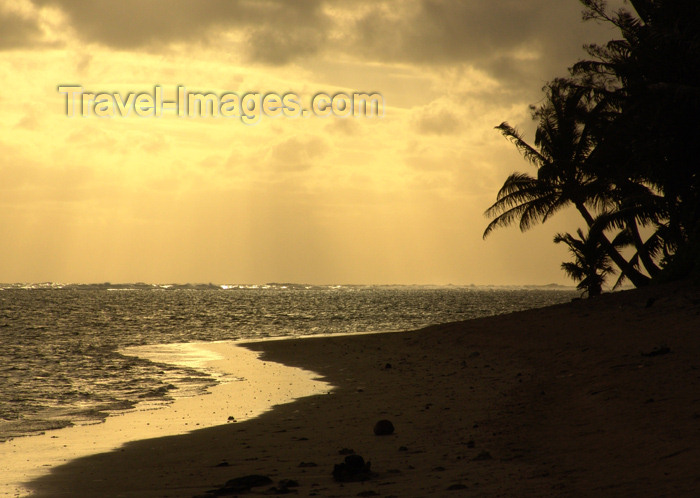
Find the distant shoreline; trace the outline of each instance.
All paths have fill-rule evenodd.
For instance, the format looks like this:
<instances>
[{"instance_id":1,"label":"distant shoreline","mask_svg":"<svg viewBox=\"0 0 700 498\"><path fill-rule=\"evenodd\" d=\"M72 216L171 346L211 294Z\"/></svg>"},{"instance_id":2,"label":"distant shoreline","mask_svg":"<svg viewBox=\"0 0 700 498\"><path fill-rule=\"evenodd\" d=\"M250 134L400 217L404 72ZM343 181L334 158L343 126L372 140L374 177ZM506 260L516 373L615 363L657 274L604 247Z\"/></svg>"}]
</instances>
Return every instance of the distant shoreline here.
<instances>
[{"instance_id":1,"label":"distant shoreline","mask_svg":"<svg viewBox=\"0 0 700 498\"><path fill-rule=\"evenodd\" d=\"M547 289L564 290L575 290L576 286L553 283L545 284L404 284L321 284L287 283L239 284L183 283L170 283L166 284L137 282L133 283L71 283L49 282L28 282L26 283L0 283L0 290L7 289L56 289L79 290L216 290L285 289L294 290L354 288L408 288L431 289L451 288L476 289L524 289L543 290Z\"/></svg>"}]
</instances>

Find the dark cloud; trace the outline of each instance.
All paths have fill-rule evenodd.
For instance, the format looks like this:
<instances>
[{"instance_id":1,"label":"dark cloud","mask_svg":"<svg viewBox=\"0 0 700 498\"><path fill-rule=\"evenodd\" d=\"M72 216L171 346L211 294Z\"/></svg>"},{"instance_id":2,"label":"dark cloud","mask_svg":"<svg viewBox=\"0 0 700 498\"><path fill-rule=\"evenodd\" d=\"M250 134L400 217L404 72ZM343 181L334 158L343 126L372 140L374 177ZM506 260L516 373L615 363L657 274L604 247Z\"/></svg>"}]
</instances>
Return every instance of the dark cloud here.
<instances>
[{"instance_id":1,"label":"dark cloud","mask_svg":"<svg viewBox=\"0 0 700 498\"><path fill-rule=\"evenodd\" d=\"M36 5L57 7L65 13L74 31L81 40L125 50L157 50L173 43L226 44L224 33L235 32L247 39L246 47L232 46L230 50L243 50L242 56L252 61L270 64L282 64L321 53L370 62L406 63L416 65L445 66L467 64L480 68L495 77L515 83L534 74L546 74L542 82L561 73L583 55L582 44L599 40L602 27L581 21L581 4L576 0L361 0L207 0L104 0L99 2L79 0L32 0ZM23 29L31 29L31 25L13 26L14 39L24 39Z\"/></svg>"},{"instance_id":2,"label":"dark cloud","mask_svg":"<svg viewBox=\"0 0 700 498\"><path fill-rule=\"evenodd\" d=\"M445 63L489 57L496 52L513 48L531 37L534 26L530 21L546 0L521 1L495 0L489 2L479 1L421 0L405 15L398 15L394 9L400 8L400 4L389 5L391 11L384 6L377 6L364 15L356 24L356 35L359 42L366 42L366 48L378 56L399 61Z\"/></svg>"},{"instance_id":3,"label":"dark cloud","mask_svg":"<svg viewBox=\"0 0 700 498\"><path fill-rule=\"evenodd\" d=\"M4 50L31 47L36 44L42 38L42 32L36 21L23 18L14 13L5 11L0 6L0 50Z\"/></svg>"},{"instance_id":4,"label":"dark cloud","mask_svg":"<svg viewBox=\"0 0 700 498\"><path fill-rule=\"evenodd\" d=\"M262 62L270 64L283 64L299 58L303 58L314 54L322 44L325 37L323 32L313 28L302 28L295 31L283 31L273 26L267 26L260 28L254 29L249 36L250 47L248 56L249 60Z\"/></svg>"},{"instance_id":5,"label":"dark cloud","mask_svg":"<svg viewBox=\"0 0 700 498\"><path fill-rule=\"evenodd\" d=\"M154 49L171 43L186 42L216 44L220 34L231 29L243 30L248 34L251 45L250 55L262 57L263 62L277 63L288 61L293 54L304 56L315 51L323 37L319 30L323 26L320 0L269 0L262 2L247 0L209 0L204 2L187 0L107 0L96 2L86 2L82 0L33 0L38 7L51 6L60 8L68 17L76 33L81 39L120 49Z\"/></svg>"},{"instance_id":6,"label":"dark cloud","mask_svg":"<svg viewBox=\"0 0 700 498\"><path fill-rule=\"evenodd\" d=\"M595 41L607 40L612 36L609 31L594 23L584 23L581 19L582 6L577 0L493 0L488 2L481 0L419 0L403 16L400 12L402 2L377 4L355 23L355 48L366 55L388 62L440 65L470 64L488 72L492 76L514 82L534 74L550 74L546 79L566 73L566 68L585 55L582 49L584 43Z\"/></svg>"}]
</instances>

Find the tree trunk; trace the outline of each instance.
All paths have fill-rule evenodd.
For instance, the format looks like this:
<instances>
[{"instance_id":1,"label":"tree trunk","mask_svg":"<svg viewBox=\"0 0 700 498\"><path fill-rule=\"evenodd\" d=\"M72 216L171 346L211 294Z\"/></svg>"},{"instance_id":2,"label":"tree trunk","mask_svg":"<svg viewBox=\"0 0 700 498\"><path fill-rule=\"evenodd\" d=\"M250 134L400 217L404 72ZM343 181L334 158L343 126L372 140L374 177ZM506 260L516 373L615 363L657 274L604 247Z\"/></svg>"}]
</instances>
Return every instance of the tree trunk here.
<instances>
[{"instance_id":1,"label":"tree trunk","mask_svg":"<svg viewBox=\"0 0 700 498\"><path fill-rule=\"evenodd\" d=\"M650 282L650 278L640 272L624 258L608 239L604 233L601 233L601 242L605 248L608 254L615 264L619 267L621 272L630 280L635 287L641 287L646 285ZM582 203L575 203L576 207L586 222L590 230L594 223L594 219Z\"/></svg>"},{"instance_id":2,"label":"tree trunk","mask_svg":"<svg viewBox=\"0 0 700 498\"><path fill-rule=\"evenodd\" d=\"M640 235L636 221L632 219L628 226L633 237L635 246L640 259L644 267L652 277L659 273L660 269L654 262L645 246L643 241Z\"/></svg>"}]
</instances>

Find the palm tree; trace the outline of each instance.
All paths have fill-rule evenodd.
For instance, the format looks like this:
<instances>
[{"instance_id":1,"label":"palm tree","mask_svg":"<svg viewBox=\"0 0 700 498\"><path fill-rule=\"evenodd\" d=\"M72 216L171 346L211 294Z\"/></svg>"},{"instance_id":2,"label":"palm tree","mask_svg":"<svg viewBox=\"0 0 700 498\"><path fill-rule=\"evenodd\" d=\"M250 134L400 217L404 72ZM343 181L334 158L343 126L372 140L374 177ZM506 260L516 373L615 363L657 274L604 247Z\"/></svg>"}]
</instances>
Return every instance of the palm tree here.
<instances>
[{"instance_id":1,"label":"palm tree","mask_svg":"<svg viewBox=\"0 0 700 498\"><path fill-rule=\"evenodd\" d=\"M561 267L570 277L579 282L576 288L587 293L588 297L600 296L607 275L614 273L608 253L598 237L594 235L597 231L591 228L587 237L583 234L582 230L578 228L577 232L579 239L568 233L563 234L559 233L554 238L554 243L565 243L574 257L574 262L563 262ZM601 234L598 230L597 235Z\"/></svg>"},{"instance_id":2,"label":"palm tree","mask_svg":"<svg viewBox=\"0 0 700 498\"><path fill-rule=\"evenodd\" d=\"M484 212L486 216L494 218L485 229L484 238L497 227L506 226L518 220L521 231L526 230L536 223L544 221L563 208L572 204L579 212L590 229L596 222L589 208L603 207L611 201L605 196L609 191L606 181L595 176L595 169L588 164L596 144L593 126L589 126L590 116L595 116L594 103L591 99L591 91L585 87L570 85L568 81L559 79L547 85L545 102L532 116L539 121L535 137L535 147L529 145L516 130L505 122L497 127L506 138L510 139L521 152L537 169L537 177L522 173L514 173L509 176L498 193L496 202ZM600 242L610 257L635 286L645 285L650 280L621 255L601 230Z\"/></svg>"},{"instance_id":3,"label":"palm tree","mask_svg":"<svg viewBox=\"0 0 700 498\"><path fill-rule=\"evenodd\" d=\"M608 196L613 199L612 208L602 212L596 217L596 222L601 224L603 230L617 229L624 233L624 240L635 248L636 252L630 262L640 262L651 277L658 275L662 270L657 264L661 254L665 251L663 234L667 231L668 225L664 218L666 212L664 199L644 184L615 179L616 185L611 180L611 188ZM656 230L644 241L640 232L640 227L646 227L651 224Z\"/></svg>"},{"instance_id":4,"label":"palm tree","mask_svg":"<svg viewBox=\"0 0 700 498\"><path fill-rule=\"evenodd\" d=\"M602 163L615 164L619 171L618 178L630 178L649 187L655 194L656 199L647 196L641 203L656 209L635 217L640 224L653 223L667 263L680 253L700 254L700 162L694 144L700 131L700 51L700 3L696 0L630 0L636 14L622 10L609 14L603 0L580 0L587 8L587 17L613 24L620 30L621 38L601 46L591 45L588 50L593 60L578 62L572 71L581 86L589 88L600 99L609 102L611 112L597 148ZM648 257L644 264L652 275Z\"/></svg>"}]
</instances>

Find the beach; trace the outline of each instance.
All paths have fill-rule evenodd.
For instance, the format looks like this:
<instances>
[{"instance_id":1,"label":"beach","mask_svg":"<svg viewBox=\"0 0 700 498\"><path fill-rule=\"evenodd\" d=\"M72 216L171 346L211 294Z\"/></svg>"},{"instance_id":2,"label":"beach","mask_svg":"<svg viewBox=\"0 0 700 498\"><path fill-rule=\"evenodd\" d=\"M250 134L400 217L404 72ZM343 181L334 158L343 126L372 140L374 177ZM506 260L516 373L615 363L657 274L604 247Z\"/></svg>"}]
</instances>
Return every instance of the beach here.
<instances>
[{"instance_id":1,"label":"beach","mask_svg":"<svg viewBox=\"0 0 700 498\"><path fill-rule=\"evenodd\" d=\"M182 434L198 428L210 427L233 422L227 418L235 413L235 421L243 421L260 415L274 405L289 402L299 397L328 391L328 384L314 380L314 373L276 363L259 361L257 352L237 346L235 342L222 341L133 347L124 349L123 353L166 363L199 368L217 376L220 384L210 387L205 395L176 398L171 404L164 401L139 403L134 409L112 414L102 423L81 424L35 436L13 438L0 446L3 474L0 483L0 496L23 496L29 492L20 483L45 474L48 469L72 460L98 453L117 450L129 441ZM278 388L283 383L285 390Z\"/></svg>"},{"instance_id":2,"label":"beach","mask_svg":"<svg viewBox=\"0 0 700 498\"><path fill-rule=\"evenodd\" d=\"M184 434L132 441L114 450L72 460L27 484L38 497L177 497L212 496L233 478L255 474L269 477L272 483L251 488L250 495L292 492L300 496L695 496L700 478L700 291L683 284L668 284L545 308L436 326L410 332L338 336L245 343L247 349L262 353L259 361L303 369L332 387L320 393L280 404L258 416ZM360 482L337 482L332 476L334 465L342 463L350 450L371 462L371 469ZM378 437L372 430L377 420L391 420L395 433ZM291 384L281 377L267 387L272 391L286 391ZM155 424L159 411L151 412Z\"/></svg>"}]
</instances>

